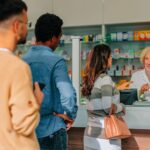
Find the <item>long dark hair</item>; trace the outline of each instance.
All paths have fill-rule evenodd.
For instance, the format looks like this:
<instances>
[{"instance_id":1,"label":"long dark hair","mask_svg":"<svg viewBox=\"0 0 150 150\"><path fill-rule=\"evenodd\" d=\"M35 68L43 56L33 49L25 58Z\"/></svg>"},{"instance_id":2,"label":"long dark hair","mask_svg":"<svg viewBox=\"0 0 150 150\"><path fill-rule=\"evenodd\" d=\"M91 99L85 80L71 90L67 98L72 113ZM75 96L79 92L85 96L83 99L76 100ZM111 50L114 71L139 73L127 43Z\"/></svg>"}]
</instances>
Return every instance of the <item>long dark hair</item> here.
<instances>
[{"instance_id":1,"label":"long dark hair","mask_svg":"<svg viewBox=\"0 0 150 150\"><path fill-rule=\"evenodd\" d=\"M105 73L107 72L108 66L108 60L111 54L111 50L109 46L105 44L99 44L101 45L97 45L89 52L89 56L88 56L84 72L84 75L82 85L82 92L83 96L87 96L88 97L91 93L91 91L93 87L95 81L100 74Z\"/></svg>"}]
</instances>

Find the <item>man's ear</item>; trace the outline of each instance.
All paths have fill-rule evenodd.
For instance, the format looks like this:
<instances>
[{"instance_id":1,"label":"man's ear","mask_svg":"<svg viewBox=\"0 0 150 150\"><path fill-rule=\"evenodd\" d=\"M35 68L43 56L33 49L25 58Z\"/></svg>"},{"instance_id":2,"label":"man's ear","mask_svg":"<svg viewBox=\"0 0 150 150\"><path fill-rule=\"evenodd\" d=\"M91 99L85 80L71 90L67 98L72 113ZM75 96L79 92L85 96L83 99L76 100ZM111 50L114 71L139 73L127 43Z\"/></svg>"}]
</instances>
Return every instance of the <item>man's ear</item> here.
<instances>
[{"instance_id":1,"label":"man's ear","mask_svg":"<svg viewBox=\"0 0 150 150\"><path fill-rule=\"evenodd\" d=\"M59 36L57 37L58 36L53 36L51 40L52 43L57 43L55 42L59 41L60 37Z\"/></svg>"},{"instance_id":2,"label":"man's ear","mask_svg":"<svg viewBox=\"0 0 150 150\"><path fill-rule=\"evenodd\" d=\"M21 24L20 25L19 20L18 22L17 20L13 22L12 27L12 31L16 37L17 42L20 38Z\"/></svg>"},{"instance_id":3,"label":"man's ear","mask_svg":"<svg viewBox=\"0 0 150 150\"><path fill-rule=\"evenodd\" d=\"M12 29L15 34L17 34L19 30L19 24L20 26L19 21L15 20L12 24Z\"/></svg>"},{"instance_id":4,"label":"man's ear","mask_svg":"<svg viewBox=\"0 0 150 150\"><path fill-rule=\"evenodd\" d=\"M54 35L51 40L52 42L56 41L56 37Z\"/></svg>"}]
</instances>

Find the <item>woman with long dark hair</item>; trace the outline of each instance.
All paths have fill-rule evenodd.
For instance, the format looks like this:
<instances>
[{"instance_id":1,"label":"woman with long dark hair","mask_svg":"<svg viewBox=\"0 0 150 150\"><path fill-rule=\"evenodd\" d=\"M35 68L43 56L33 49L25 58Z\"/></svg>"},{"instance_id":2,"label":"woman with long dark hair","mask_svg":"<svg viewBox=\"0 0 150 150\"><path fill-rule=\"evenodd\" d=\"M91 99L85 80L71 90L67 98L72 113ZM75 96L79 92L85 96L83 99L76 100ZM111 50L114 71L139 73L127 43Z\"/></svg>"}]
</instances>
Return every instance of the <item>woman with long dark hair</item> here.
<instances>
[{"instance_id":1,"label":"woman with long dark hair","mask_svg":"<svg viewBox=\"0 0 150 150\"><path fill-rule=\"evenodd\" d=\"M121 150L121 140L109 140L105 139L104 132L104 117L109 114L109 113L111 109L114 113L118 113L124 110L123 106L120 102L119 90L115 88L115 85L111 78L107 73L108 68L110 68L112 64L112 59L111 50L109 46L104 44L101 44L96 46L91 50L87 59L85 70L85 76L83 77L83 81L82 94L88 98L87 108L88 116L88 121L87 126L85 130L84 137L84 150ZM119 89L125 89L127 85L128 84L124 84L119 87Z\"/></svg>"}]
</instances>

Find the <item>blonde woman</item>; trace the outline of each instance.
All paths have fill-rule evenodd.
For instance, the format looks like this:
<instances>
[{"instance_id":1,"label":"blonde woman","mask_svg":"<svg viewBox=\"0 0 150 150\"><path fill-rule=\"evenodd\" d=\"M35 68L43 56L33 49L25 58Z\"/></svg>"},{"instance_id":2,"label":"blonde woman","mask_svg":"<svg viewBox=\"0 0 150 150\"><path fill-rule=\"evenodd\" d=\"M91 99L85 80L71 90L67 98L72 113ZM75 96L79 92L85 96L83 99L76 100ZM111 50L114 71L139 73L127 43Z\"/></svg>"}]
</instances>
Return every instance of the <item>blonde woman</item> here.
<instances>
[{"instance_id":1,"label":"blonde woman","mask_svg":"<svg viewBox=\"0 0 150 150\"><path fill-rule=\"evenodd\" d=\"M144 68L140 70L135 72L136 73L133 73L131 78L132 84L131 83L130 88L135 88L137 89L139 94L143 94L145 91L149 90L150 86L150 47L148 47L144 49L141 54L140 60L143 65Z\"/></svg>"}]
</instances>

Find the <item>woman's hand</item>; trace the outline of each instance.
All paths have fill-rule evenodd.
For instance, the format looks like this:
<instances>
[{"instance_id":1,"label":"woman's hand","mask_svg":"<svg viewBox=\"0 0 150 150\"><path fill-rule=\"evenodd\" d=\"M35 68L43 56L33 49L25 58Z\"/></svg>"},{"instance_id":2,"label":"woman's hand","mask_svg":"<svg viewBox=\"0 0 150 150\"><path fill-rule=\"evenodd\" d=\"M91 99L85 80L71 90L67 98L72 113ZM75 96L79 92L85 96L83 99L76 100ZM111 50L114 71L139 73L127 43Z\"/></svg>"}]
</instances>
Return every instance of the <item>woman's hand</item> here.
<instances>
[{"instance_id":1,"label":"woman's hand","mask_svg":"<svg viewBox=\"0 0 150 150\"><path fill-rule=\"evenodd\" d=\"M149 84L145 84L141 87L140 94L142 94L146 91L150 89L150 88Z\"/></svg>"},{"instance_id":2,"label":"woman's hand","mask_svg":"<svg viewBox=\"0 0 150 150\"><path fill-rule=\"evenodd\" d=\"M109 115L114 114L117 112L117 106L113 103L112 102L110 110Z\"/></svg>"},{"instance_id":3,"label":"woman's hand","mask_svg":"<svg viewBox=\"0 0 150 150\"><path fill-rule=\"evenodd\" d=\"M124 106L122 110L122 111L124 114L125 115L126 114L126 110Z\"/></svg>"},{"instance_id":4,"label":"woman's hand","mask_svg":"<svg viewBox=\"0 0 150 150\"><path fill-rule=\"evenodd\" d=\"M66 114L59 114L54 112L53 114L58 117L63 118L66 124L67 130L67 131L72 127L74 120L70 119Z\"/></svg>"},{"instance_id":5,"label":"woman's hand","mask_svg":"<svg viewBox=\"0 0 150 150\"><path fill-rule=\"evenodd\" d=\"M40 106L43 100L44 95L40 88L38 83L36 81L34 84L35 89L34 87L34 94L37 101Z\"/></svg>"}]
</instances>

